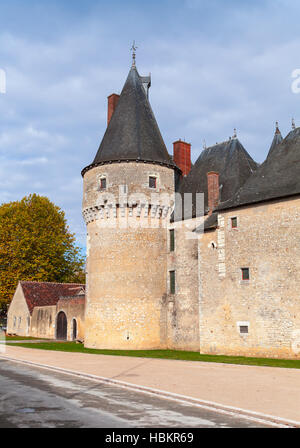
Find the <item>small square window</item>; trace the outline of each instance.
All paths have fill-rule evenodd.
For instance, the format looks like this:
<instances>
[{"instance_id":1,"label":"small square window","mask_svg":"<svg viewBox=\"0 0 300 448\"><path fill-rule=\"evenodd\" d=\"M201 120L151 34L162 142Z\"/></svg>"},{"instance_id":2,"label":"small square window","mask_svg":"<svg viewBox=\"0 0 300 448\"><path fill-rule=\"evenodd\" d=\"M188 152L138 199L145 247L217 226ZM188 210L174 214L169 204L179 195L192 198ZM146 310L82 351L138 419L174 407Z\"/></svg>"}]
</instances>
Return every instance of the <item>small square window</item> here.
<instances>
[{"instance_id":1,"label":"small square window","mask_svg":"<svg viewBox=\"0 0 300 448\"><path fill-rule=\"evenodd\" d=\"M242 276L242 280L249 280L250 278L249 272L249 268L241 268Z\"/></svg>"},{"instance_id":2,"label":"small square window","mask_svg":"<svg viewBox=\"0 0 300 448\"><path fill-rule=\"evenodd\" d=\"M170 239L170 252L173 252L175 249L175 230L173 229L169 231Z\"/></svg>"},{"instance_id":3,"label":"small square window","mask_svg":"<svg viewBox=\"0 0 300 448\"><path fill-rule=\"evenodd\" d=\"M105 190L106 188L106 178L101 178L100 181L100 188L101 190Z\"/></svg>"},{"instance_id":4,"label":"small square window","mask_svg":"<svg viewBox=\"0 0 300 448\"><path fill-rule=\"evenodd\" d=\"M153 176L149 176L149 187L152 188L156 188L157 186L157 178Z\"/></svg>"},{"instance_id":5,"label":"small square window","mask_svg":"<svg viewBox=\"0 0 300 448\"><path fill-rule=\"evenodd\" d=\"M231 220L231 228L237 228L237 217L232 217Z\"/></svg>"},{"instance_id":6,"label":"small square window","mask_svg":"<svg viewBox=\"0 0 300 448\"><path fill-rule=\"evenodd\" d=\"M171 294L175 294L175 271L171 271L169 272L170 278L170 292Z\"/></svg>"},{"instance_id":7,"label":"small square window","mask_svg":"<svg viewBox=\"0 0 300 448\"><path fill-rule=\"evenodd\" d=\"M248 325L241 325L239 326L240 332L240 334L248 334L249 330L248 332Z\"/></svg>"}]
</instances>

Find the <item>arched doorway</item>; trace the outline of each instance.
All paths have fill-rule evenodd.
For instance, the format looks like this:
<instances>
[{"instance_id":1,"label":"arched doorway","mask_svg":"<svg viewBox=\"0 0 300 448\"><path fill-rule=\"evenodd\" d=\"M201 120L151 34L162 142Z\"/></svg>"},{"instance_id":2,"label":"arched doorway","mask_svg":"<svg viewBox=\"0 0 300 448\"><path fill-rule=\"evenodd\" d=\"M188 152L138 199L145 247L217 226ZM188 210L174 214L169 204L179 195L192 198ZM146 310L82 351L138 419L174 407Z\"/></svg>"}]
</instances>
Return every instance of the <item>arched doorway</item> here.
<instances>
[{"instance_id":1,"label":"arched doorway","mask_svg":"<svg viewBox=\"0 0 300 448\"><path fill-rule=\"evenodd\" d=\"M56 334L56 338L60 340L66 340L67 338L67 318L64 312L62 311L60 311L57 316L57 320L56 327L57 327Z\"/></svg>"},{"instance_id":2,"label":"arched doorway","mask_svg":"<svg viewBox=\"0 0 300 448\"><path fill-rule=\"evenodd\" d=\"M75 318L72 321L72 339L74 342L77 338L77 322Z\"/></svg>"}]
</instances>

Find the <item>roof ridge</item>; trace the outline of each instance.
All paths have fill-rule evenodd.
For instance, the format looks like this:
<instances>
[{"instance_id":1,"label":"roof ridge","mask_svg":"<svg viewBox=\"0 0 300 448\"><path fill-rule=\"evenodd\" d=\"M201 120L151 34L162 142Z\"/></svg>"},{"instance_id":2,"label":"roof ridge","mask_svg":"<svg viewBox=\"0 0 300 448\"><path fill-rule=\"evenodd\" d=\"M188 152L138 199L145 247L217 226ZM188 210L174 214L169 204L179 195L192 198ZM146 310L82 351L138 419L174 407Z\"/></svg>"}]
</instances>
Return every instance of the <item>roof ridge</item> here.
<instances>
[{"instance_id":1,"label":"roof ridge","mask_svg":"<svg viewBox=\"0 0 300 448\"><path fill-rule=\"evenodd\" d=\"M221 142L217 142L213 145L206 147L205 150L208 150L216 146L221 145L225 143L228 143L232 141L234 139L229 139Z\"/></svg>"},{"instance_id":2,"label":"roof ridge","mask_svg":"<svg viewBox=\"0 0 300 448\"><path fill-rule=\"evenodd\" d=\"M252 173L256 171L257 170L253 170L251 166L249 157L251 157L251 158L256 164L257 166L257 161L256 163L254 159L252 159L252 158L241 143L240 142L239 140L240 145L242 149L242 151L239 151L239 154L243 154L242 155L246 161L248 165L250 170Z\"/></svg>"},{"instance_id":3,"label":"roof ridge","mask_svg":"<svg viewBox=\"0 0 300 448\"><path fill-rule=\"evenodd\" d=\"M20 283L28 283L49 284L66 285L71 285L86 286L86 284L76 283L60 282L56 282L38 281L32 281L20 280Z\"/></svg>"}]
</instances>

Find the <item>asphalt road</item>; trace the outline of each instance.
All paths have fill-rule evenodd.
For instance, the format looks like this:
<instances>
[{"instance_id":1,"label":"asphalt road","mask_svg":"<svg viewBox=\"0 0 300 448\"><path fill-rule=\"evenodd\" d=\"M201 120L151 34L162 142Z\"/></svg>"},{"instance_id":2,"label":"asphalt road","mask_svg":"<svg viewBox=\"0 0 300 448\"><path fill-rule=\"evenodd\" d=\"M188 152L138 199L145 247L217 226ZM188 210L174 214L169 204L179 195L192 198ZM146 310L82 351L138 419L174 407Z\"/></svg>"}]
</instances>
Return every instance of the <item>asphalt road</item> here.
<instances>
[{"instance_id":1,"label":"asphalt road","mask_svg":"<svg viewBox=\"0 0 300 448\"><path fill-rule=\"evenodd\" d=\"M90 428L181 428L264 427L257 423L241 418L237 418L152 396L98 383L92 380L78 378L59 372L48 371L37 367L28 366L5 360L0 360L0 428Z\"/></svg>"}]
</instances>

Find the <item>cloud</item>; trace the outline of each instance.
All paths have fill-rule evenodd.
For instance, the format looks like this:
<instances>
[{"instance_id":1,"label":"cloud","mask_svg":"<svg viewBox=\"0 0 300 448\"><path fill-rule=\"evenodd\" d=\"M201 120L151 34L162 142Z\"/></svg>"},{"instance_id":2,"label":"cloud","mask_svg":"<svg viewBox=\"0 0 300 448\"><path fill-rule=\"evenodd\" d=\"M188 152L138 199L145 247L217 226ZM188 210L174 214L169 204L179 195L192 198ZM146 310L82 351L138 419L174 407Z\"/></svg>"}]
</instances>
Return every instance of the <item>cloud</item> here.
<instances>
[{"instance_id":1,"label":"cloud","mask_svg":"<svg viewBox=\"0 0 300 448\"><path fill-rule=\"evenodd\" d=\"M283 135L290 130L290 120L293 115L300 123L299 108L300 96L291 93L292 71L299 66L298 59L300 40L296 32L300 8L296 2L284 2L280 0L244 2L232 1L201 1L196 0L151 2L135 1L107 3L96 1L90 2L54 2L36 2L28 0L26 9L14 0L4 6L0 19L0 68L4 68L7 76L7 93L0 96L0 202L15 200L34 192L45 195L65 210L71 230L76 232L79 244L85 245L85 229L81 214L82 185L81 170L93 160L106 127L106 97L113 92L120 93L130 67L130 45L135 38L138 46L137 63L140 74L152 74L150 100L164 139L171 153L173 141L183 137L192 143L192 156L194 161L201 152L204 138L207 145L226 139L237 127L240 140L253 157L260 162L264 160L273 136L275 121L279 121Z\"/></svg>"}]
</instances>

